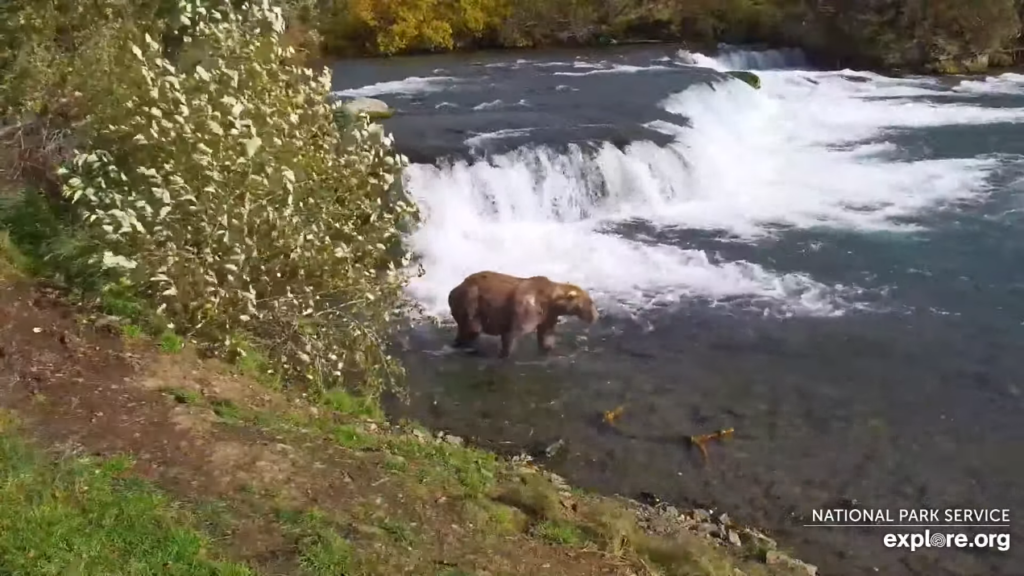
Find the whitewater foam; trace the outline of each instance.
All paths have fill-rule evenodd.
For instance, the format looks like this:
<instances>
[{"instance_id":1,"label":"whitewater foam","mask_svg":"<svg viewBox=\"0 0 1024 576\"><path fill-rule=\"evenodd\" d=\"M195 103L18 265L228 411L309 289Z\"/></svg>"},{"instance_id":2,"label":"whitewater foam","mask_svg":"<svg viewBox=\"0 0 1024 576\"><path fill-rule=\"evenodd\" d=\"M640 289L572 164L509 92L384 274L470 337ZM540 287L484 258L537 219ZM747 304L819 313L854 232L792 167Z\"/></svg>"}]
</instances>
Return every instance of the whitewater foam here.
<instances>
[{"instance_id":1,"label":"whitewater foam","mask_svg":"<svg viewBox=\"0 0 1024 576\"><path fill-rule=\"evenodd\" d=\"M459 78L449 76L435 76L433 77L409 77L401 80L382 82L362 87L338 91L333 93L335 95L353 97L371 97L386 94L399 94L406 95L441 91L451 87Z\"/></svg>"},{"instance_id":2,"label":"whitewater foam","mask_svg":"<svg viewBox=\"0 0 1024 576\"><path fill-rule=\"evenodd\" d=\"M668 70L672 68L660 65L644 66L625 65L613 64L606 68L597 68L593 66L574 64L574 67L583 68L596 68L583 72L555 72L554 75L575 77L588 76L599 74L628 73L632 73L656 70Z\"/></svg>"},{"instance_id":3,"label":"whitewater foam","mask_svg":"<svg viewBox=\"0 0 1024 576\"><path fill-rule=\"evenodd\" d=\"M987 77L984 81L968 80L961 81L953 90L960 93L977 94L1024 94L1024 75L1015 73L1006 73L996 77Z\"/></svg>"},{"instance_id":4,"label":"whitewater foam","mask_svg":"<svg viewBox=\"0 0 1024 576\"><path fill-rule=\"evenodd\" d=\"M500 99L481 103L473 107L474 111L490 110L508 107L526 107L530 105L525 99L520 99L519 101L512 103L507 103Z\"/></svg>"},{"instance_id":5,"label":"whitewater foam","mask_svg":"<svg viewBox=\"0 0 1024 576\"><path fill-rule=\"evenodd\" d=\"M690 166L668 185L671 198L645 216L659 223L697 228L725 230L742 237L755 238L771 233L778 225L805 228L819 226L874 231L911 231L919 226L905 220L927 209L970 198L987 190L987 177L1000 163L994 159L947 159L910 162L890 161L893 145L875 140L888 130L970 123L1024 121L1024 110L863 99L855 84L836 76L814 75L815 84L806 84L803 73L761 72L764 95L739 82L725 82L712 88L702 84L668 98L661 104L668 111L690 119L689 128L662 122L648 125L676 137L675 147Z\"/></svg>"},{"instance_id":6,"label":"whitewater foam","mask_svg":"<svg viewBox=\"0 0 1024 576\"><path fill-rule=\"evenodd\" d=\"M478 146L485 141L525 135L531 133L534 129L505 129L487 133L479 133L466 139L464 143L472 148Z\"/></svg>"},{"instance_id":7,"label":"whitewater foam","mask_svg":"<svg viewBox=\"0 0 1024 576\"><path fill-rule=\"evenodd\" d=\"M677 52L676 57L678 63L710 68L721 71L736 70L773 70L787 69L792 70L806 68L807 62L804 53L798 49L777 49L761 51L756 51L733 49L726 45L721 45L722 51L713 58L700 53L681 50Z\"/></svg>"},{"instance_id":8,"label":"whitewater foam","mask_svg":"<svg viewBox=\"0 0 1024 576\"><path fill-rule=\"evenodd\" d=\"M639 219L664 227L719 231L745 242L779 234L781 229L823 227L863 231L909 232L921 228L920 215L948 204L979 198L988 191L987 179L1002 161L996 157L900 161L897 147L886 139L891 131L948 125L1024 121L1024 109L983 107L969 104L936 104L917 97L936 93L937 85L929 79L892 79L855 71L819 72L800 70L802 60L789 51L757 55L733 53L722 61L694 53L676 64L703 63L717 69L757 68L762 79L761 91L732 78L710 86L701 83L663 100L660 107L680 117L680 122L653 121L648 127L671 135L675 141L667 146L637 141L622 149L606 143L590 151L572 145L567 152L534 147L471 162L411 166L406 174L408 188L424 212L425 223L410 239L427 272L411 284L410 291L431 314L447 317L447 292L470 273L487 268L524 276L543 275L588 286L605 307L629 313L693 298L757 307L783 314L833 315L855 306L862 293L856 286L829 286L804 274L773 271L757 263L722 260L712 253L623 234L622 224ZM645 70L650 67L605 67L567 75Z\"/></svg>"}]
</instances>

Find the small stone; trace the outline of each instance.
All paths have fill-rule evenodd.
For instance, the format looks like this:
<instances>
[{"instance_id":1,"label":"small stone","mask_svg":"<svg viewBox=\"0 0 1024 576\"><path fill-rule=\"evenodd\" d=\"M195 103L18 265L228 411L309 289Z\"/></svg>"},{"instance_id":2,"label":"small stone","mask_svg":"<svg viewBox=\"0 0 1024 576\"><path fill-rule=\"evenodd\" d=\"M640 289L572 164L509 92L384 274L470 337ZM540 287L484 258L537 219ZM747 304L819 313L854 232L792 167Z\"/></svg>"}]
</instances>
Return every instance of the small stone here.
<instances>
[{"instance_id":1,"label":"small stone","mask_svg":"<svg viewBox=\"0 0 1024 576\"><path fill-rule=\"evenodd\" d=\"M701 509L695 509L693 513L694 518L699 521L710 521L711 517L710 513L705 510Z\"/></svg>"},{"instance_id":2,"label":"small stone","mask_svg":"<svg viewBox=\"0 0 1024 576\"><path fill-rule=\"evenodd\" d=\"M425 433L420 430L416 429L415 428L412 432L413 436L415 437L422 442L426 440L427 437Z\"/></svg>"},{"instance_id":3,"label":"small stone","mask_svg":"<svg viewBox=\"0 0 1024 576\"><path fill-rule=\"evenodd\" d=\"M743 531L743 533L756 543L759 547L770 550L774 550L778 547L776 541L768 537L762 533L756 530L748 528Z\"/></svg>"},{"instance_id":4,"label":"small stone","mask_svg":"<svg viewBox=\"0 0 1024 576\"><path fill-rule=\"evenodd\" d=\"M697 527L697 533L701 535L713 535L718 532L718 528L715 524L707 523L700 523Z\"/></svg>"},{"instance_id":5,"label":"small stone","mask_svg":"<svg viewBox=\"0 0 1024 576\"><path fill-rule=\"evenodd\" d=\"M732 544L738 547L742 547L742 542L739 535L736 531L730 530L728 532L728 541Z\"/></svg>"},{"instance_id":6,"label":"small stone","mask_svg":"<svg viewBox=\"0 0 1024 576\"><path fill-rule=\"evenodd\" d=\"M552 458L561 450L565 443L563 439L559 439L559 440L546 447L544 451L547 458Z\"/></svg>"},{"instance_id":7,"label":"small stone","mask_svg":"<svg viewBox=\"0 0 1024 576\"><path fill-rule=\"evenodd\" d=\"M548 476L551 482L558 488L568 488L568 483L565 479L558 475L553 473L549 473Z\"/></svg>"},{"instance_id":8,"label":"small stone","mask_svg":"<svg viewBox=\"0 0 1024 576\"><path fill-rule=\"evenodd\" d=\"M674 518L679 518L680 514L677 508L673 506L667 506L663 512L668 516Z\"/></svg>"},{"instance_id":9,"label":"small stone","mask_svg":"<svg viewBox=\"0 0 1024 576\"><path fill-rule=\"evenodd\" d=\"M120 324L120 318L115 316L107 315L103 315L94 320L94 326L97 328L102 328L115 327Z\"/></svg>"},{"instance_id":10,"label":"small stone","mask_svg":"<svg viewBox=\"0 0 1024 576\"><path fill-rule=\"evenodd\" d=\"M723 525L728 526L731 524L731 520L728 514L724 513L719 516L719 522Z\"/></svg>"},{"instance_id":11,"label":"small stone","mask_svg":"<svg viewBox=\"0 0 1024 576\"><path fill-rule=\"evenodd\" d=\"M464 444L464 440L461 437L453 435L446 435L444 438L445 441L450 444L456 446L461 446Z\"/></svg>"},{"instance_id":12,"label":"small stone","mask_svg":"<svg viewBox=\"0 0 1024 576\"><path fill-rule=\"evenodd\" d=\"M38 327L34 327L33 330L34 333L38 334L42 332L43 330L42 328Z\"/></svg>"},{"instance_id":13,"label":"small stone","mask_svg":"<svg viewBox=\"0 0 1024 576\"><path fill-rule=\"evenodd\" d=\"M792 558L775 550L767 552L765 562L769 565L776 565L787 566L791 568L803 570L809 576L817 576L817 567Z\"/></svg>"}]
</instances>

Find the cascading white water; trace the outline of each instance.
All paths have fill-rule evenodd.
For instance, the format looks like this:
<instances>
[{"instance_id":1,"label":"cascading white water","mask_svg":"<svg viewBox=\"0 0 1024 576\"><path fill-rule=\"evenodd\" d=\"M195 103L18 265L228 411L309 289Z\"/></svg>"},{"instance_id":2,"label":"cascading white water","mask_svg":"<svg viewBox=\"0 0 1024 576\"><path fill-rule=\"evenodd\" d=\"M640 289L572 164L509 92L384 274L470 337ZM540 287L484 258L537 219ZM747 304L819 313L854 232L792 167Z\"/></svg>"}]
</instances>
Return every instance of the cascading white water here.
<instances>
[{"instance_id":1,"label":"cascading white water","mask_svg":"<svg viewBox=\"0 0 1024 576\"><path fill-rule=\"evenodd\" d=\"M422 256L427 275L412 282L411 293L432 313L447 318L447 292L468 274L485 268L524 276L541 275L585 285L607 305L616 304L628 311L691 297L718 299L741 297L792 313L835 314L848 304L841 299L855 288L823 285L805 274L775 272L755 263L719 261L705 252L618 233L611 225L641 218L658 226L723 231L745 241L771 234L779 225L801 228L820 226L858 230L910 230L912 226L897 220L949 202L973 198L986 190L986 178L998 161L994 159L958 159L905 162L891 157L893 147L881 138L886 130L951 124L1024 121L1024 110L946 104L941 106L899 98L932 92L934 85L928 80L894 80L864 73L761 70L762 89L758 91L735 79L710 86L699 84L662 101L664 110L687 118L690 125L656 122L649 127L672 135L676 141L665 148L641 141L620 150L608 144L589 154L577 148L559 154L543 148L528 148L486 160L439 166L414 165L407 171L408 187L425 214L425 224L411 237L415 250ZM734 52L721 61L693 53L687 62L717 68L798 66L791 53L758 54ZM854 82L842 76L859 75L870 82ZM601 72L629 74L628 66Z\"/></svg>"},{"instance_id":2,"label":"cascading white water","mask_svg":"<svg viewBox=\"0 0 1024 576\"><path fill-rule=\"evenodd\" d=\"M711 58L699 53L680 51L679 57L698 65L720 70L746 70L793 69L804 68L808 65L805 55L800 49L778 49L761 51L739 50L729 50L727 46L723 46L726 50L715 57Z\"/></svg>"}]
</instances>

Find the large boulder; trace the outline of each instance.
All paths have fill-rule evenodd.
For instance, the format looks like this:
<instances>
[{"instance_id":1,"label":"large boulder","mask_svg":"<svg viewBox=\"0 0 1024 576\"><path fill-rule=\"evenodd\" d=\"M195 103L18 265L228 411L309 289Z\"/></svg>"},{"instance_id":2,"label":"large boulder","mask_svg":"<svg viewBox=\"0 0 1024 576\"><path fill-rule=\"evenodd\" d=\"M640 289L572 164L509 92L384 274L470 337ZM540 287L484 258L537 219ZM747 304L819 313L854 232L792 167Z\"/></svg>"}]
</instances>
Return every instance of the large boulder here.
<instances>
[{"instance_id":1,"label":"large boulder","mask_svg":"<svg viewBox=\"0 0 1024 576\"><path fill-rule=\"evenodd\" d=\"M728 71L727 74L736 78L746 83L755 89L761 89L761 82L759 77L754 73L747 71Z\"/></svg>"},{"instance_id":2,"label":"large boulder","mask_svg":"<svg viewBox=\"0 0 1024 576\"><path fill-rule=\"evenodd\" d=\"M383 101L371 98L362 97L343 103L342 106L350 113L354 115L362 112L367 114L371 120L379 120L389 118L394 115L394 111Z\"/></svg>"}]
</instances>

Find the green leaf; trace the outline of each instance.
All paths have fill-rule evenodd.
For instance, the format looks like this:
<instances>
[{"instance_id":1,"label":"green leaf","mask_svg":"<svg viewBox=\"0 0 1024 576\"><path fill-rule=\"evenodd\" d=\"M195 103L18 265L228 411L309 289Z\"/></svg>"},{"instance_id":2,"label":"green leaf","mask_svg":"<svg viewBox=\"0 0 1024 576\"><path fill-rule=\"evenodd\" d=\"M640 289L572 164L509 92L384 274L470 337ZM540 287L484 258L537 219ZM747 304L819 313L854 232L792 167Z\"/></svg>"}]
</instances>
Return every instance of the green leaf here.
<instances>
[{"instance_id":1,"label":"green leaf","mask_svg":"<svg viewBox=\"0 0 1024 576\"><path fill-rule=\"evenodd\" d=\"M257 136L255 136L252 138L244 141L246 156L250 158L253 156L260 147L262 143L262 139Z\"/></svg>"}]
</instances>

